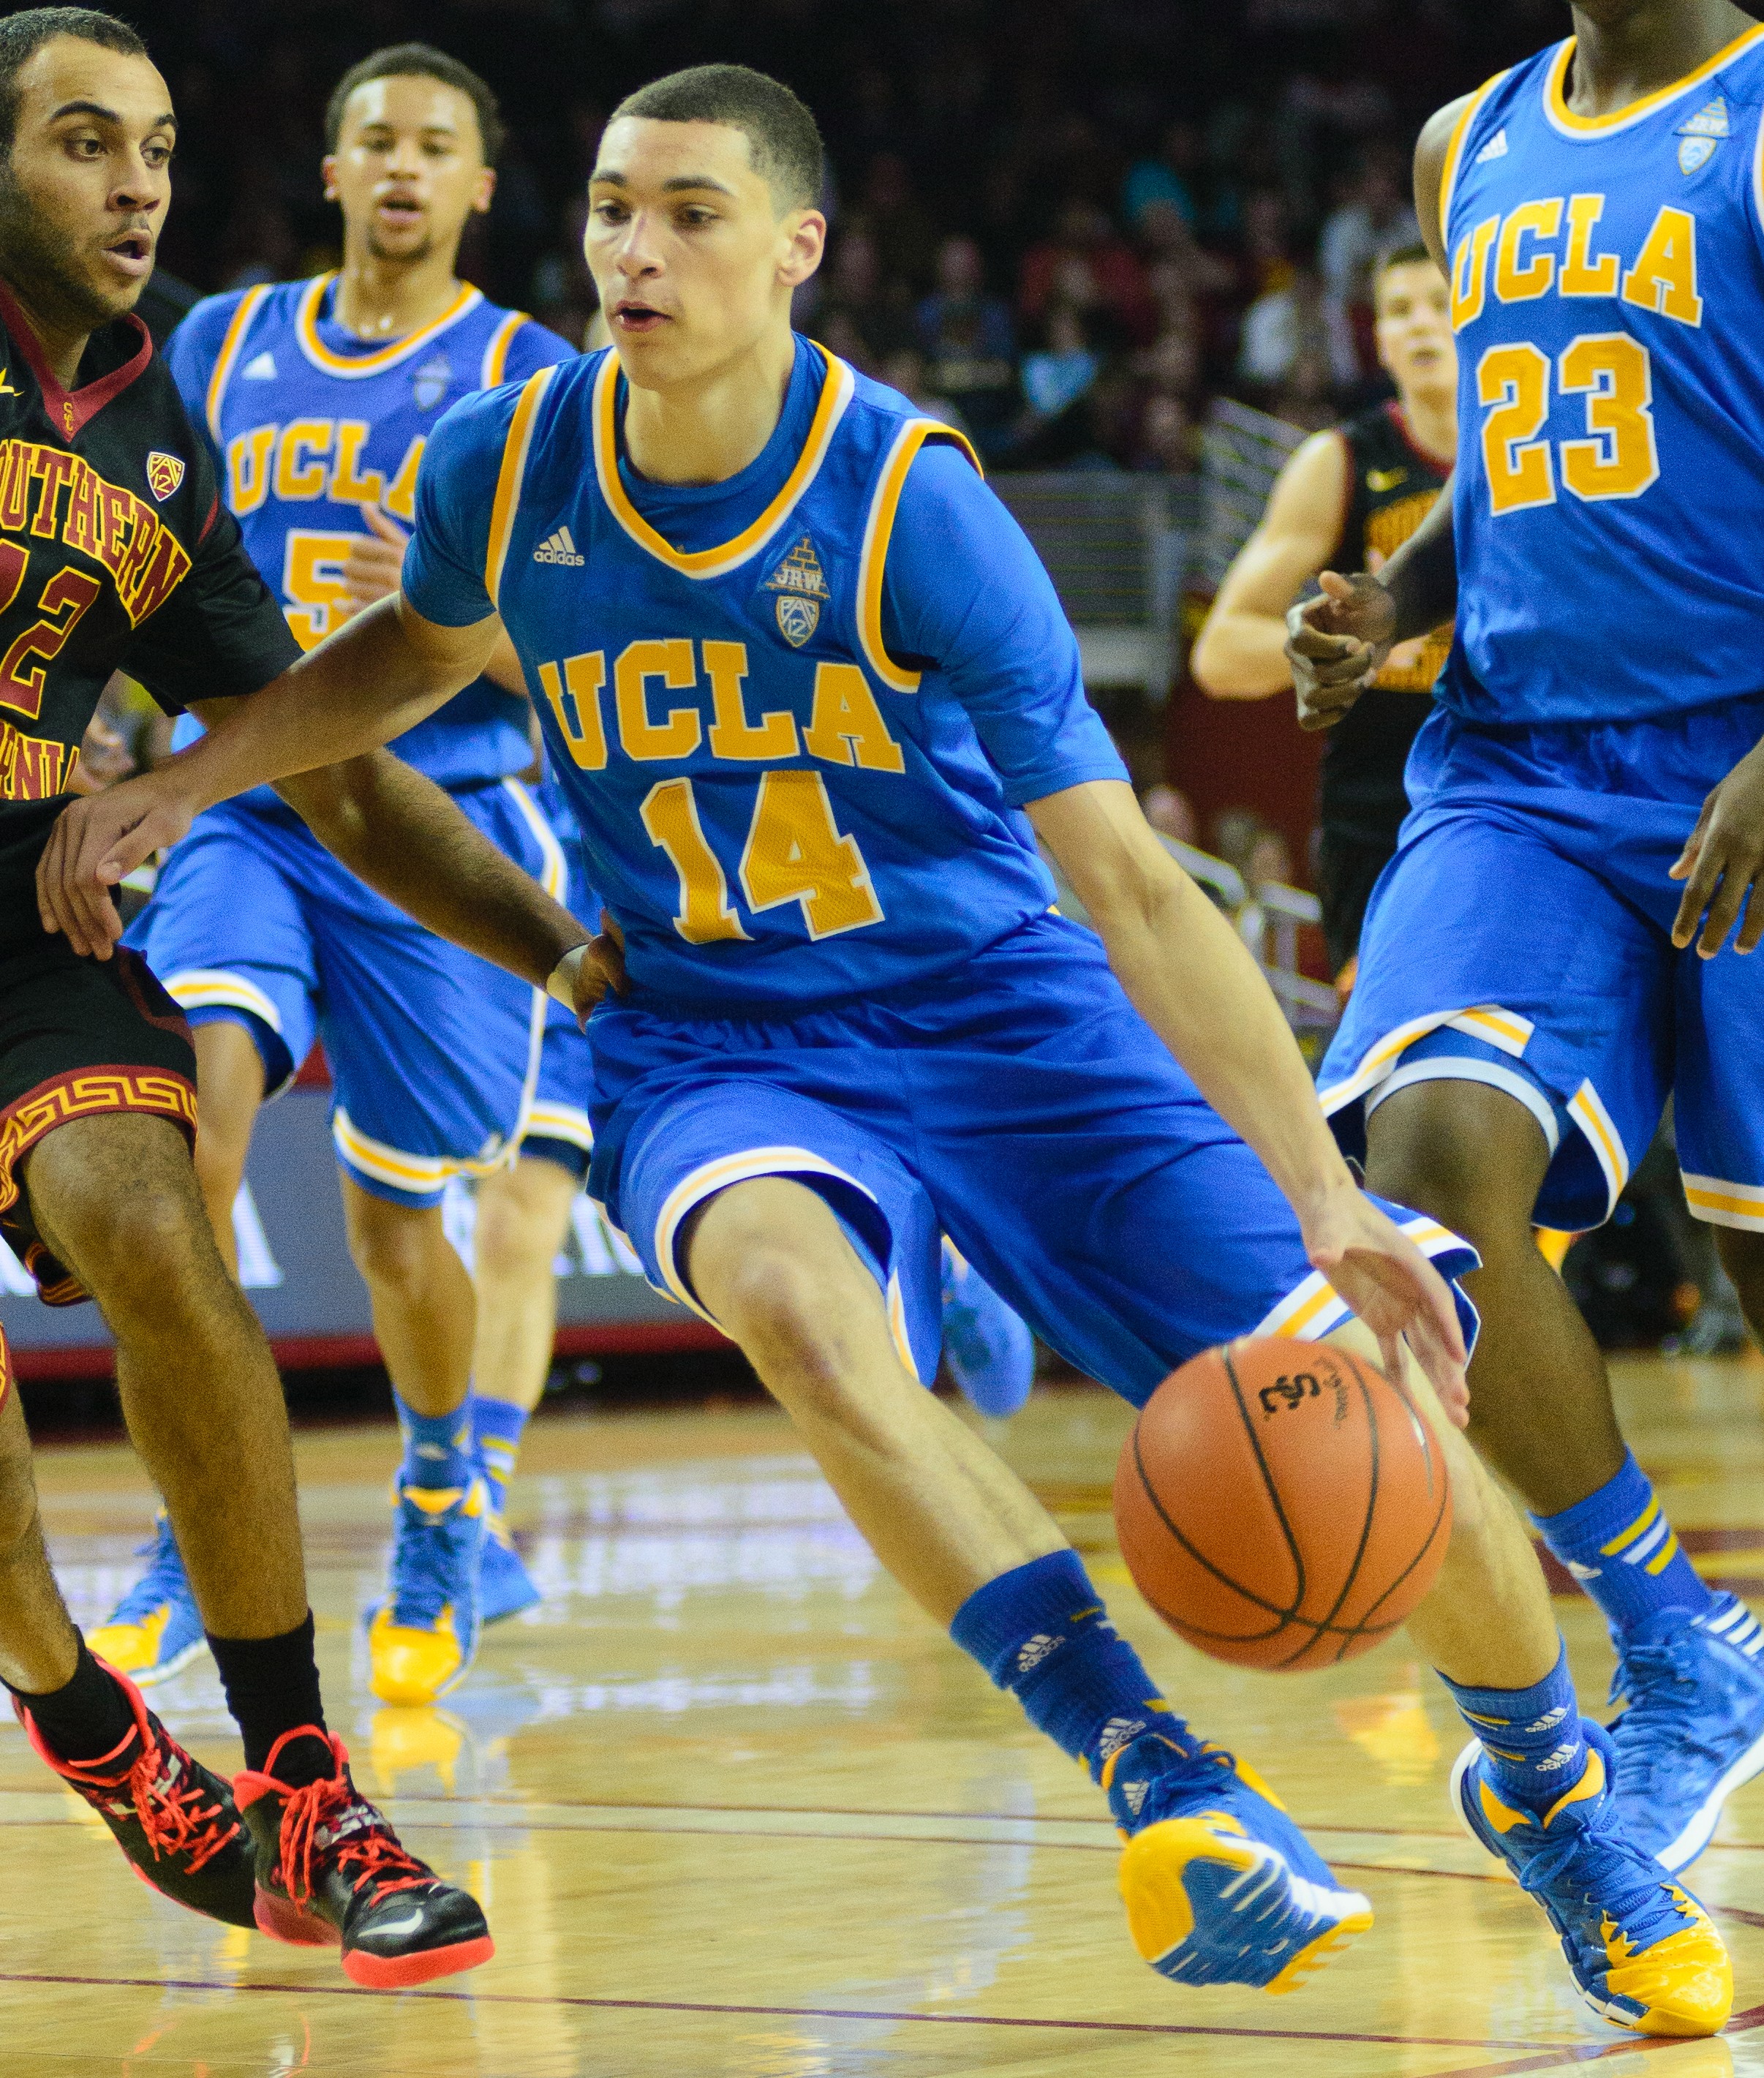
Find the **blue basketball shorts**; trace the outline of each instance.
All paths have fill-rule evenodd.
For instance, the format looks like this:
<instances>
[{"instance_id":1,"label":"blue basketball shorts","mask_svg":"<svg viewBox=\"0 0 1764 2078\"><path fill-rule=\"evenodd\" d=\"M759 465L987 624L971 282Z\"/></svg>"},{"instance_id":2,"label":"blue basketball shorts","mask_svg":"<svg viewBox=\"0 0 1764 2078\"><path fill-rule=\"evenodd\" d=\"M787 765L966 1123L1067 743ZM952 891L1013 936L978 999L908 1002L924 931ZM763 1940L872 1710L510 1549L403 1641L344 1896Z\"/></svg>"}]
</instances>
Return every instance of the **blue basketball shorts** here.
<instances>
[{"instance_id":1,"label":"blue basketball shorts","mask_svg":"<svg viewBox=\"0 0 1764 2078\"><path fill-rule=\"evenodd\" d=\"M518 978L432 934L365 885L330 855L292 812L232 803L206 812L170 854L150 904L127 933L194 1025L231 1019L249 1030L264 1060L266 1094L278 1094L320 1037L335 1083L332 1132L339 1161L351 1179L376 1196L419 1208L438 1204L450 1175L484 1174L502 1164L526 1129L540 1074L548 999ZM525 787L512 778L457 791L452 797L473 824L556 895L565 890L565 862L557 841Z\"/></svg>"},{"instance_id":2,"label":"blue basketball shorts","mask_svg":"<svg viewBox=\"0 0 1764 2078\"><path fill-rule=\"evenodd\" d=\"M1608 1219L1674 1094L1678 1150L1689 1208L1704 1221L1764 1231L1764 959L1724 950L1708 962L1670 942L1681 886L1668 878L1707 793L1764 734L1764 696L1651 721L1493 729L1473 728L1438 709L1418 736L1407 770L1412 812L1369 908L1356 986L1319 1077L1322 1101L1347 1152L1363 1154L1368 1115L1397 1091L1420 1079L1475 1080L1504 1091L1536 1116L1551 1154L1534 1217L1571 1232Z\"/></svg>"},{"instance_id":3,"label":"blue basketball shorts","mask_svg":"<svg viewBox=\"0 0 1764 2078\"><path fill-rule=\"evenodd\" d=\"M520 1157L547 1160L565 1168L580 1182L586 1178L594 1142L587 1106L590 1092L590 1066L588 1041L574 1015L556 1001L548 999L547 1020L543 1034L538 1078L520 1144Z\"/></svg>"},{"instance_id":4,"label":"blue basketball shorts","mask_svg":"<svg viewBox=\"0 0 1764 2078\"><path fill-rule=\"evenodd\" d=\"M704 1018L609 998L590 1020L595 1145L588 1189L636 1250L653 1283L709 1319L690 1283L679 1244L690 1213L723 1188L757 1176L786 1176L824 1196L877 1280L901 1358L923 1380L934 1377L941 1342L940 1241L945 1233L990 1285L1061 1355L1138 1405L1175 1366L1203 1349L1249 1333L1319 1337L1341 1324L1348 1309L1307 1262L1296 1219L1258 1159L1216 1114L1126 999L1091 932L1052 915L1034 920L948 977L777 1020ZM1390 1208L1449 1277L1476 1266L1473 1251L1432 1222Z\"/></svg>"}]
</instances>

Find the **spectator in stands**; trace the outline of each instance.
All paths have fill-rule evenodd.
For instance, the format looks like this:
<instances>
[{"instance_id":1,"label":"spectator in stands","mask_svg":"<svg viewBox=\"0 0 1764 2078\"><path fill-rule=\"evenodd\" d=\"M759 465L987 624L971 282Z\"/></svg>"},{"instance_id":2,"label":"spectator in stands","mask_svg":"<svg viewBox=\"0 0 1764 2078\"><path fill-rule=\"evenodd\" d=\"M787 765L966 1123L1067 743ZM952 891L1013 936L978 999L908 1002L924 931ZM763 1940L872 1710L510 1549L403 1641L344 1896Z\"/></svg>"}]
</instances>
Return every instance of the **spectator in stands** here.
<instances>
[{"instance_id":1,"label":"spectator in stands","mask_svg":"<svg viewBox=\"0 0 1764 2078\"><path fill-rule=\"evenodd\" d=\"M828 285L810 326L815 337L867 373L873 373L885 358L914 344L913 328L903 285L886 279L877 243L865 221L849 223L836 239L826 272Z\"/></svg>"},{"instance_id":2,"label":"spectator in stands","mask_svg":"<svg viewBox=\"0 0 1764 2078\"><path fill-rule=\"evenodd\" d=\"M936 242L936 228L916 196L911 168L898 150L878 152L869 163L858 207L872 238L882 275L889 287L907 297L929 284Z\"/></svg>"},{"instance_id":3,"label":"spectator in stands","mask_svg":"<svg viewBox=\"0 0 1764 2078\"><path fill-rule=\"evenodd\" d=\"M1142 401L1132 465L1138 470L1185 475L1196 472L1200 462L1200 431L1181 396L1153 393Z\"/></svg>"},{"instance_id":4,"label":"spectator in stands","mask_svg":"<svg viewBox=\"0 0 1764 2078\"><path fill-rule=\"evenodd\" d=\"M1191 803L1183 791L1166 782L1157 782L1146 789L1141 803L1146 820L1154 830L1175 841L1191 845L1199 845L1198 822Z\"/></svg>"},{"instance_id":5,"label":"spectator in stands","mask_svg":"<svg viewBox=\"0 0 1764 2078\"><path fill-rule=\"evenodd\" d=\"M1307 356L1317 359L1327 371L1329 384L1347 390L1359 380L1360 364L1351 324L1341 299L1328 293L1316 267L1307 265L1293 269L1287 286L1259 297L1245 315L1238 366L1240 379L1268 393L1287 386Z\"/></svg>"},{"instance_id":6,"label":"spectator in stands","mask_svg":"<svg viewBox=\"0 0 1764 2078\"><path fill-rule=\"evenodd\" d=\"M1373 282L1377 268L1391 252L1420 241L1419 223L1405 187L1401 161L1387 148L1380 146L1368 151L1361 159L1337 207L1325 221L1319 243L1319 266L1327 292L1349 315L1362 371L1370 373L1377 367Z\"/></svg>"},{"instance_id":7,"label":"spectator in stands","mask_svg":"<svg viewBox=\"0 0 1764 2078\"><path fill-rule=\"evenodd\" d=\"M1294 270L1289 249L1291 235L1288 209L1284 198L1278 190L1263 186L1249 194L1243 207L1242 250L1245 298L1251 302L1282 290L1291 282Z\"/></svg>"},{"instance_id":8,"label":"spectator in stands","mask_svg":"<svg viewBox=\"0 0 1764 2078\"><path fill-rule=\"evenodd\" d=\"M916 314L918 344L924 358L924 380L932 392L956 408L984 453L997 452L1007 439L1017 403L1015 325L1007 302L986 291L984 261L978 242L966 235L946 237L937 251L936 290L920 303Z\"/></svg>"},{"instance_id":9,"label":"spectator in stands","mask_svg":"<svg viewBox=\"0 0 1764 2078\"><path fill-rule=\"evenodd\" d=\"M1200 131L1190 121L1178 120L1166 126L1156 154L1136 161L1128 175L1121 193L1121 215L1131 232L1145 237L1144 215L1148 209L1157 206L1174 210L1191 232L1199 226L1199 173L1203 156Z\"/></svg>"},{"instance_id":10,"label":"spectator in stands","mask_svg":"<svg viewBox=\"0 0 1764 2078\"><path fill-rule=\"evenodd\" d=\"M925 359L916 348L908 346L887 357L877 372L878 380L901 393L925 416L935 419L973 438L973 429L960 409L949 397L939 394L928 378Z\"/></svg>"},{"instance_id":11,"label":"spectator in stands","mask_svg":"<svg viewBox=\"0 0 1764 2078\"><path fill-rule=\"evenodd\" d=\"M1028 249L1020 274L1019 308L1030 322L1049 319L1055 303L1068 304L1094 323L1096 313L1106 313L1128 341L1136 345L1149 345L1156 335L1157 319L1139 257L1116 232L1105 211L1094 203L1076 198L1064 204L1057 214L1051 236Z\"/></svg>"},{"instance_id":12,"label":"spectator in stands","mask_svg":"<svg viewBox=\"0 0 1764 2078\"><path fill-rule=\"evenodd\" d=\"M1291 885L1294 877L1290 848L1282 834L1254 812L1246 809L1227 809L1215 818L1213 852L1236 870L1253 892L1270 883Z\"/></svg>"}]
</instances>

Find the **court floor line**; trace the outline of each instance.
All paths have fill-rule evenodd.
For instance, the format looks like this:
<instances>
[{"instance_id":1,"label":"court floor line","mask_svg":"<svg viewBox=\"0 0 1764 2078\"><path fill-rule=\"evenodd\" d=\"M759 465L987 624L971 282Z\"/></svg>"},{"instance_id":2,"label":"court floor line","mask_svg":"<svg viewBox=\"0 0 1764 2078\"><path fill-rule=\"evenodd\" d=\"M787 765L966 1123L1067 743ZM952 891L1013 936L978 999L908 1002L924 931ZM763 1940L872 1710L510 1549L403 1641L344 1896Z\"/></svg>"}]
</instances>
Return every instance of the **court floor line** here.
<instances>
[{"instance_id":1,"label":"court floor line","mask_svg":"<svg viewBox=\"0 0 1764 2078\"><path fill-rule=\"evenodd\" d=\"M396 1998L461 2004L673 2013L744 2017L770 2017L993 2027L1292 2043L1536 2051L1561 2058L1570 2047L1520 2040L1429 2037L1331 2030L1303 2030L915 2011L694 2001L456 1990L376 1991L353 1985L264 1982L232 1984L221 1980L81 1976L37 1972L0 1972L0 1983L27 1985L60 1985L83 1988L128 1988L347 1997ZM1490 2078L1479 2066L1475 2078Z\"/></svg>"},{"instance_id":2,"label":"court floor line","mask_svg":"<svg viewBox=\"0 0 1764 2078\"><path fill-rule=\"evenodd\" d=\"M1645 2038L1633 2036L1605 2043L1575 2045L1510 2061L1466 2067L1437 2074L1435 2078L1522 2078L1522 2075L1561 2070L1624 2055L1659 2054L1692 2047L1699 2038ZM1764 2005L1732 2015L1724 2031L1724 2035L1750 2032L1764 2025Z\"/></svg>"}]
</instances>

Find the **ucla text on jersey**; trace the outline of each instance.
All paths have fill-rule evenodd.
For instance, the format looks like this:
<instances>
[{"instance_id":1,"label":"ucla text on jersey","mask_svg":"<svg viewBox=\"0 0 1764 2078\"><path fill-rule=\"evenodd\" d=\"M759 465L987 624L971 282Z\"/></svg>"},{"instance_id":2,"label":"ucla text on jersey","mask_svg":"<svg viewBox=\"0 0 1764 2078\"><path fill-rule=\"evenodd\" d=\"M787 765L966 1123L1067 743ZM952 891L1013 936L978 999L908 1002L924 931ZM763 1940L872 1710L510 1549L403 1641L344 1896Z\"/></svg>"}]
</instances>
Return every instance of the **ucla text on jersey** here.
<instances>
[{"instance_id":1,"label":"ucla text on jersey","mask_svg":"<svg viewBox=\"0 0 1764 2078\"><path fill-rule=\"evenodd\" d=\"M339 625L350 603L342 574L351 549L365 534L361 508L376 505L408 527L415 520L416 481L428 436L447 408L463 395L528 375L573 355L570 346L523 313L501 309L466 286L437 319L404 338L377 347L344 331L331 315L336 277L327 274L305 282L262 286L199 304L175 334L167 355L193 418L206 430L219 460L222 494L239 520L249 554L281 600L294 636L309 649ZM397 742L398 754L441 783L454 787L498 779L523 770L532 762L523 703L482 680Z\"/></svg>"},{"instance_id":2,"label":"ucla text on jersey","mask_svg":"<svg viewBox=\"0 0 1764 2078\"><path fill-rule=\"evenodd\" d=\"M1574 51L1571 40L1495 78L1471 98L1451 140L1441 197L1460 357L1462 452L1454 514L1460 567L1469 574L1442 699L1467 720L1496 722L1629 719L1701 705L1764 686L1764 570L1754 548L1764 529L1764 27L1749 30L1691 76L1605 119L1575 116L1564 98Z\"/></svg>"}]
</instances>

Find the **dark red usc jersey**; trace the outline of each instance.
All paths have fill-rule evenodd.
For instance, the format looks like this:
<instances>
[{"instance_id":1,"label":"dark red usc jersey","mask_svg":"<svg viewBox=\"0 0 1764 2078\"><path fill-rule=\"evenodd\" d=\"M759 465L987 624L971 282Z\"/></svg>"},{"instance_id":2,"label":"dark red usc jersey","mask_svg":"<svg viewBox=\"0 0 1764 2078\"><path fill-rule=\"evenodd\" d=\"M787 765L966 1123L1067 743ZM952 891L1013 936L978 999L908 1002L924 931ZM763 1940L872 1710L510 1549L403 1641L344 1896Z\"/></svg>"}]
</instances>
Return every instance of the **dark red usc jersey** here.
<instances>
[{"instance_id":1,"label":"dark red usc jersey","mask_svg":"<svg viewBox=\"0 0 1764 2078\"><path fill-rule=\"evenodd\" d=\"M77 764L80 745L106 682L119 669L142 682L169 712L196 700L248 694L275 678L298 653L281 612L244 551L236 523L219 501L212 461L142 323L131 315L93 335L72 392L61 388L13 298L0 286L0 945L17 945L40 933L31 883L35 864Z\"/></svg>"}]
</instances>

